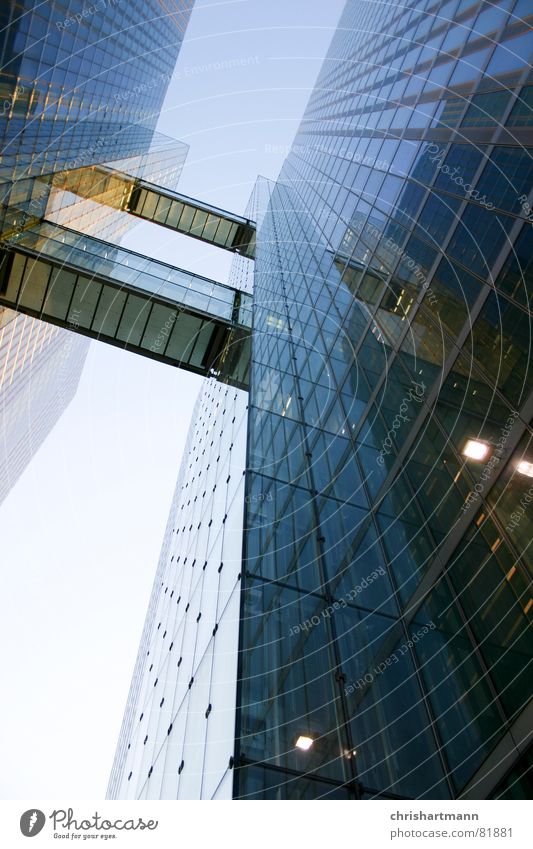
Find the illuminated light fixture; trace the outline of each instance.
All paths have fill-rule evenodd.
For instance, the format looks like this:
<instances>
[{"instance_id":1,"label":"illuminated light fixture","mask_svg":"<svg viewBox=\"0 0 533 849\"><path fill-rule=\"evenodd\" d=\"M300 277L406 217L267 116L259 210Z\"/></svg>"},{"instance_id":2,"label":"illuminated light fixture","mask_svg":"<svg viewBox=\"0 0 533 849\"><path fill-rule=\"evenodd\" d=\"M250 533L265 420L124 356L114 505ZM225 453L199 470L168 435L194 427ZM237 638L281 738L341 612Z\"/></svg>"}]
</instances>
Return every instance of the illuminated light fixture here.
<instances>
[{"instance_id":1,"label":"illuminated light fixture","mask_svg":"<svg viewBox=\"0 0 533 849\"><path fill-rule=\"evenodd\" d=\"M489 446L484 442L473 439L468 439L462 453L467 458L475 460L482 460L489 454Z\"/></svg>"},{"instance_id":2,"label":"illuminated light fixture","mask_svg":"<svg viewBox=\"0 0 533 849\"><path fill-rule=\"evenodd\" d=\"M517 470L519 473L529 477L533 477L533 463L526 461L520 461L517 466Z\"/></svg>"},{"instance_id":3,"label":"illuminated light fixture","mask_svg":"<svg viewBox=\"0 0 533 849\"><path fill-rule=\"evenodd\" d=\"M285 416L287 412L292 400L292 396L290 394L288 398L288 399L282 410L281 415L283 417Z\"/></svg>"},{"instance_id":4,"label":"illuminated light fixture","mask_svg":"<svg viewBox=\"0 0 533 849\"><path fill-rule=\"evenodd\" d=\"M296 741L296 748L306 751L310 749L313 744L314 740L310 737L305 735L300 735Z\"/></svg>"}]
</instances>

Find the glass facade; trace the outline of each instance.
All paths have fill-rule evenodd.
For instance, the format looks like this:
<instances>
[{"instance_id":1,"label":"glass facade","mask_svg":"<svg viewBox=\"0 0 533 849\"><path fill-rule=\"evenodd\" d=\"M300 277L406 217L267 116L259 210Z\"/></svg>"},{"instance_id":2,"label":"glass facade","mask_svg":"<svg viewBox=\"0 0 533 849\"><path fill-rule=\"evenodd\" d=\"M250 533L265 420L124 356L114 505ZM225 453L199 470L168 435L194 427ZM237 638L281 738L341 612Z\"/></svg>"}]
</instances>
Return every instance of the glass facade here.
<instances>
[{"instance_id":1,"label":"glass facade","mask_svg":"<svg viewBox=\"0 0 533 849\"><path fill-rule=\"evenodd\" d=\"M0 118L0 134L3 138L3 154L0 179L9 181L147 153L192 8L193 3L174 0L164 10L156 0L134 3L111 0L89 6L81 0L36 4L29 0L7 0L0 12L2 39L0 43L0 96L3 106Z\"/></svg>"},{"instance_id":2,"label":"glass facade","mask_svg":"<svg viewBox=\"0 0 533 849\"><path fill-rule=\"evenodd\" d=\"M0 503L4 500L75 394L90 344L88 340L67 331L0 307Z\"/></svg>"},{"instance_id":3,"label":"glass facade","mask_svg":"<svg viewBox=\"0 0 533 849\"><path fill-rule=\"evenodd\" d=\"M108 162L137 178L164 182L171 189L177 184L188 146L153 132L182 40L193 3L172 2L172 9L162 12L155 0L139 4L110 1L89 6L81 2L35 4L22 0L9 0L0 7L0 231L3 248L24 233L45 217L54 222L116 241L135 222L112 209L53 188L50 174L66 169ZM89 344L86 339L0 306L0 400L2 416L2 453L0 467L0 499L4 498L76 391ZM37 312L36 292L42 292L43 269L32 265L33 315ZM65 312L63 326L79 332L81 312ZM1 252L2 274L10 257Z\"/></svg>"},{"instance_id":4,"label":"glass facade","mask_svg":"<svg viewBox=\"0 0 533 849\"><path fill-rule=\"evenodd\" d=\"M181 172L188 146L153 133L194 4L173 0L170 8L162 9L158 2L128 3L112 0L88 6L80 1L37 5L23 0L9 0L0 11L0 140L2 154L0 165L0 229L4 239L24 228L28 219L43 217L106 238L118 238L133 224L111 208L56 189L51 195L48 183L27 189L32 179L95 165L110 164L138 178L160 180L173 189ZM29 192L33 203L24 205Z\"/></svg>"}]
</instances>

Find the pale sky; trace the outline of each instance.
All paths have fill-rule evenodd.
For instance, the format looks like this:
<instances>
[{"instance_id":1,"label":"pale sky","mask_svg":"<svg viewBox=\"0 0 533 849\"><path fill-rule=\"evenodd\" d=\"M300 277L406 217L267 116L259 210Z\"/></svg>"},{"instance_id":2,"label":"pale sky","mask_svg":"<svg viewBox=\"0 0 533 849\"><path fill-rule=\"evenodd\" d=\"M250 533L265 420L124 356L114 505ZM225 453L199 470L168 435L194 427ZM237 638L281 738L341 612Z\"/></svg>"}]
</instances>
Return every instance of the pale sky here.
<instances>
[{"instance_id":1,"label":"pale sky","mask_svg":"<svg viewBox=\"0 0 533 849\"><path fill-rule=\"evenodd\" d=\"M2 603L0 609L0 669L4 695L0 707L0 797L7 799L96 799L104 797L190 415L202 379L100 343L92 344L76 397L0 509ZM157 129L191 145L179 188L183 192L242 214L258 174L275 179L296 130L345 1L311 2L307 0L199 0L195 7ZM140 224L122 244L225 282L231 255L153 225Z\"/></svg>"}]
</instances>

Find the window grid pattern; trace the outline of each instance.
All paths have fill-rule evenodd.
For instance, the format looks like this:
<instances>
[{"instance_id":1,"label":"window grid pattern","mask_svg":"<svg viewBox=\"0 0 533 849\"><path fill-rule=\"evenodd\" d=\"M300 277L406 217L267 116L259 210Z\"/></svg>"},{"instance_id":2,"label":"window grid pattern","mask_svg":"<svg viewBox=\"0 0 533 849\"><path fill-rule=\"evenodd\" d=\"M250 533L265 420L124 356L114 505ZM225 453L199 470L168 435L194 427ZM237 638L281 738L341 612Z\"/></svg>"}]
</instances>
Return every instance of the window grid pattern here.
<instances>
[{"instance_id":1,"label":"window grid pattern","mask_svg":"<svg viewBox=\"0 0 533 849\"><path fill-rule=\"evenodd\" d=\"M530 328L528 266L532 239L526 204L531 185L530 33L524 3L452 2L404 4L349 2L257 236L239 701L234 795L239 798L444 797L493 792L499 777L476 791L487 755L510 731L528 701L532 642L528 522L509 524L531 481L516 468L532 458ZM463 454L468 438L486 443L494 464L474 462ZM301 734L315 739L307 753L294 745Z\"/></svg>"}]
</instances>

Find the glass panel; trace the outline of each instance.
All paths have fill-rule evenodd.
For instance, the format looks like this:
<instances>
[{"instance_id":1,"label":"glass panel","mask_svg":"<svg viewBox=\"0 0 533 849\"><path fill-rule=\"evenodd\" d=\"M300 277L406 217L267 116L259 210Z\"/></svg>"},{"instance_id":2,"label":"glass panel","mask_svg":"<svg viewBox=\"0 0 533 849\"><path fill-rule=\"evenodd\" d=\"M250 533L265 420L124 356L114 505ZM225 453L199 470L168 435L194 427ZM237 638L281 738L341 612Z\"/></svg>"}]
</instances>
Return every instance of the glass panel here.
<instances>
[{"instance_id":1,"label":"glass panel","mask_svg":"<svg viewBox=\"0 0 533 849\"><path fill-rule=\"evenodd\" d=\"M25 271L24 278L24 284L21 291L20 300L20 304L27 308L38 311L42 310L44 298L52 270L50 265L34 260L28 260Z\"/></svg>"},{"instance_id":2,"label":"glass panel","mask_svg":"<svg viewBox=\"0 0 533 849\"><path fill-rule=\"evenodd\" d=\"M127 297L127 294L111 287L104 287L97 308L93 323L92 330L98 333L109 336L114 336L117 328L122 310Z\"/></svg>"},{"instance_id":3,"label":"glass panel","mask_svg":"<svg viewBox=\"0 0 533 849\"><path fill-rule=\"evenodd\" d=\"M228 221L223 219L219 219L218 226L214 237L214 241L218 244L223 245L227 244L228 237L232 230L235 225L233 225Z\"/></svg>"},{"instance_id":4,"label":"glass panel","mask_svg":"<svg viewBox=\"0 0 533 849\"><path fill-rule=\"evenodd\" d=\"M166 222L168 213L172 203L170 199L164 197L160 197L158 202L157 207L153 216L153 220L163 224Z\"/></svg>"},{"instance_id":5,"label":"glass panel","mask_svg":"<svg viewBox=\"0 0 533 849\"><path fill-rule=\"evenodd\" d=\"M193 349L189 361L193 365L200 367L203 367L206 353L216 328L212 322L202 322L202 327L196 336Z\"/></svg>"},{"instance_id":6,"label":"glass panel","mask_svg":"<svg viewBox=\"0 0 533 849\"><path fill-rule=\"evenodd\" d=\"M201 319L181 313L174 324L166 350L166 356L187 362L189 361L196 336L203 323Z\"/></svg>"},{"instance_id":7,"label":"glass panel","mask_svg":"<svg viewBox=\"0 0 533 849\"><path fill-rule=\"evenodd\" d=\"M148 323L143 335L141 343L143 348L147 348L154 352L163 354L174 323L177 315L176 310L159 304L153 304Z\"/></svg>"},{"instance_id":8,"label":"glass panel","mask_svg":"<svg viewBox=\"0 0 533 849\"><path fill-rule=\"evenodd\" d=\"M26 257L21 254L14 254L12 268L7 283L6 291L1 293L7 300L13 303L17 301L20 284L22 280L26 261Z\"/></svg>"},{"instance_id":9,"label":"glass panel","mask_svg":"<svg viewBox=\"0 0 533 849\"><path fill-rule=\"evenodd\" d=\"M212 215L208 215L206 223L203 232L202 237L206 240L212 241L213 240L218 227L219 221L220 219L216 216Z\"/></svg>"},{"instance_id":10,"label":"glass panel","mask_svg":"<svg viewBox=\"0 0 533 849\"><path fill-rule=\"evenodd\" d=\"M77 276L73 273L62 270L53 271L51 278L47 296L43 309L43 312L56 318L65 319L76 282Z\"/></svg>"},{"instance_id":11,"label":"glass panel","mask_svg":"<svg viewBox=\"0 0 533 849\"><path fill-rule=\"evenodd\" d=\"M395 626L395 620L386 618L374 612L370 615L356 610L340 610L337 614L340 647L343 671L346 677L345 689L347 708L351 716L351 735L357 759L358 780L365 785L412 798L449 798L449 792L442 765L436 750L434 737L408 641L419 629L409 629L409 635Z\"/></svg>"},{"instance_id":12,"label":"glass panel","mask_svg":"<svg viewBox=\"0 0 533 849\"><path fill-rule=\"evenodd\" d=\"M141 297L129 294L127 300L122 317L119 328L116 334L116 338L133 345L139 345L149 310L151 306L150 302Z\"/></svg>"},{"instance_id":13,"label":"glass panel","mask_svg":"<svg viewBox=\"0 0 533 849\"><path fill-rule=\"evenodd\" d=\"M205 225L207 221L208 215L206 212L199 210L195 210L194 216L190 230L191 235L201 236Z\"/></svg>"},{"instance_id":14,"label":"glass panel","mask_svg":"<svg viewBox=\"0 0 533 849\"><path fill-rule=\"evenodd\" d=\"M142 208L141 213L142 217L149 219L153 219L154 214L159 200L159 195L154 192L146 191L146 198Z\"/></svg>"},{"instance_id":15,"label":"glass panel","mask_svg":"<svg viewBox=\"0 0 533 849\"><path fill-rule=\"evenodd\" d=\"M531 126L533 123L533 86L528 86L521 89L520 93L507 121L507 126Z\"/></svg>"},{"instance_id":16,"label":"glass panel","mask_svg":"<svg viewBox=\"0 0 533 849\"><path fill-rule=\"evenodd\" d=\"M531 324L528 314L512 304L505 298L491 293L474 325L467 349L473 351L475 361L487 374L496 376L496 384L514 406L520 406L527 397L533 384L533 370L530 365L531 355Z\"/></svg>"},{"instance_id":17,"label":"glass panel","mask_svg":"<svg viewBox=\"0 0 533 849\"><path fill-rule=\"evenodd\" d=\"M191 227L194 216L196 211L193 207L185 206L181 217L179 223L179 230L185 232L190 232Z\"/></svg>"},{"instance_id":18,"label":"glass panel","mask_svg":"<svg viewBox=\"0 0 533 849\"><path fill-rule=\"evenodd\" d=\"M507 91L494 92L479 94L474 96L462 122L462 126L495 126L499 124L509 101L510 95ZM486 73L491 73L489 69Z\"/></svg>"},{"instance_id":19,"label":"glass panel","mask_svg":"<svg viewBox=\"0 0 533 849\"><path fill-rule=\"evenodd\" d=\"M166 224L170 227L174 227L177 229L179 226L179 222L184 208L183 204L177 201L172 201L168 214Z\"/></svg>"},{"instance_id":20,"label":"glass panel","mask_svg":"<svg viewBox=\"0 0 533 849\"><path fill-rule=\"evenodd\" d=\"M80 327L90 328L93 318L99 296L102 288L101 284L82 276L78 276L74 295L71 303L69 315L78 323Z\"/></svg>"},{"instance_id":21,"label":"glass panel","mask_svg":"<svg viewBox=\"0 0 533 849\"><path fill-rule=\"evenodd\" d=\"M422 675L433 709L440 736L444 743L446 758L451 769L452 777L457 793L462 789L504 732L501 715L495 702L484 670L470 640L466 626L461 620L451 595L445 584L441 581L432 591L427 601L417 614L415 620L415 630L429 622L434 626L416 642L415 647Z\"/></svg>"}]
</instances>

